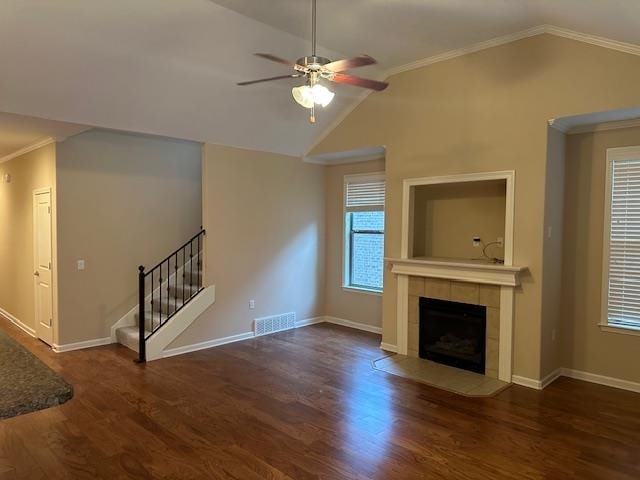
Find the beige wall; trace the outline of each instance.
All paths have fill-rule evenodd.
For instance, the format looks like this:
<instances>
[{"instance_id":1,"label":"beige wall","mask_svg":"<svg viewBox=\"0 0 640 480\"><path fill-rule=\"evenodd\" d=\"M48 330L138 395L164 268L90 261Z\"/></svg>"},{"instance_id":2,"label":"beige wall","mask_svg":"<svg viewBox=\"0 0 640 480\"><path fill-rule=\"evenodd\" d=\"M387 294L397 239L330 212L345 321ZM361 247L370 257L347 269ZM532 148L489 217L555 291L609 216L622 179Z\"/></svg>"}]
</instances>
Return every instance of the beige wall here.
<instances>
[{"instance_id":1,"label":"beige wall","mask_svg":"<svg viewBox=\"0 0 640 480\"><path fill-rule=\"evenodd\" d=\"M473 246L472 238L478 235L487 247L487 256L504 258L504 249L497 245L487 245L504 237L506 198L506 181L494 182L476 182L436 185L427 185L416 187L414 198L414 232L413 257L462 258L469 259L482 257L482 248Z\"/></svg>"},{"instance_id":2,"label":"beige wall","mask_svg":"<svg viewBox=\"0 0 640 480\"><path fill-rule=\"evenodd\" d=\"M197 143L92 129L58 144L57 160L58 212L60 345L107 337L110 333L110 327L134 306L137 300L137 267L141 264L149 266L158 262L198 231L201 224L201 147ZM78 272L76 265L78 259L86 260L86 269Z\"/></svg>"},{"instance_id":3,"label":"beige wall","mask_svg":"<svg viewBox=\"0 0 640 480\"><path fill-rule=\"evenodd\" d=\"M514 263L530 268L516 294L515 307L514 374L534 379L541 378L541 360L543 245L548 119L571 115L640 105L640 91L636 83L640 73L640 57L548 35L541 35L467 55L393 76L386 91L368 96L312 153L336 152L376 145L386 146L386 170L387 186L385 255L396 258L400 253L402 179L406 178L514 169L516 173L515 201ZM383 341L396 344L396 284L387 270L383 298Z\"/></svg>"},{"instance_id":4,"label":"beige wall","mask_svg":"<svg viewBox=\"0 0 640 480\"><path fill-rule=\"evenodd\" d=\"M0 179L5 173L11 176L11 183L0 183L0 307L31 329L35 329L33 241L33 191L40 188L55 187L55 144L50 144L0 164Z\"/></svg>"},{"instance_id":5,"label":"beige wall","mask_svg":"<svg viewBox=\"0 0 640 480\"><path fill-rule=\"evenodd\" d=\"M205 243L206 253L206 279L216 287L216 302L169 346L172 348L253 331L254 318L296 311L298 321L324 314L324 256L325 212L324 197L325 171L323 166L304 163L298 158L206 144L203 167L203 218L207 234ZM249 310L249 299L255 299L255 310Z\"/></svg>"},{"instance_id":6,"label":"beige wall","mask_svg":"<svg viewBox=\"0 0 640 480\"><path fill-rule=\"evenodd\" d=\"M567 321L563 335L564 354L563 359L564 367L636 382L640 382L640 364L637 360L640 349L640 337L601 331L598 326L601 314L602 290L602 268L606 164L606 148L640 145L640 128L623 129L567 136L567 147L565 201L566 205L565 226L563 284L563 316Z\"/></svg>"},{"instance_id":7,"label":"beige wall","mask_svg":"<svg viewBox=\"0 0 640 480\"><path fill-rule=\"evenodd\" d=\"M344 243L343 230L344 226L343 203L343 184L345 175L379 172L385 172L384 159L366 162L331 166L327 167L326 187L326 289L325 314L334 317L381 328L382 314L382 296L342 289L343 279L343 267Z\"/></svg>"}]
</instances>

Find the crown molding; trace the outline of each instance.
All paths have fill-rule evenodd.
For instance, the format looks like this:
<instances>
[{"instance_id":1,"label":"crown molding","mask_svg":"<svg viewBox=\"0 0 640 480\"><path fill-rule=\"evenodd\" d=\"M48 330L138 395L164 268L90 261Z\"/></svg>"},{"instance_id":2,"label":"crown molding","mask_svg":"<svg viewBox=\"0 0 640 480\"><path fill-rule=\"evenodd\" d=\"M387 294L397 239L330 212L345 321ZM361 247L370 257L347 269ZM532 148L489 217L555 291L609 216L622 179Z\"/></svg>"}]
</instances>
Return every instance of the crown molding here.
<instances>
[{"instance_id":1,"label":"crown molding","mask_svg":"<svg viewBox=\"0 0 640 480\"><path fill-rule=\"evenodd\" d=\"M386 80L393 75L417 69L472 53L507 44L520 40L543 34L548 34L581 42L629 54L640 56L640 45L633 44L575 31L548 24L544 24L535 27L470 45L465 47L448 51L387 70L380 80ZM321 133L306 152L304 157L309 157L311 152L351 113L373 92L365 91L355 98ZM549 125L562 131L562 127L554 125L551 120Z\"/></svg>"},{"instance_id":2,"label":"crown molding","mask_svg":"<svg viewBox=\"0 0 640 480\"><path fill-rule=\"evenodd\" d=\"M37 149L56 142L56 139L52 137L46 137L24 147L12 153L0 158L0 163L3 163L35 150Z\"/></svg>"},{"instance_id":3,"label":"crown molding","mask_svg":"<svg viewBox=\"0 0 640 480\"><path fill-rule=\"evenodd\" d=\"M417 69L430 65L494 47L507 44L519 40L542 34L547 33L547 25L542 25L491 39L473 44L460 48L448 51L393 68L387 71L387 76L389 77L400 73Z\"/></svg>"},{"instance_id":4,"label":"crown molding","mask_svg":"<svg viewBox=\"0 0 640 480\"><path fill-rule=\"evenodd\" d=\"M575 31L551 25L543 25L544 33L570 39L581 42L629 54L640 56L640 45L623 42L607 38Z\"/></svg>"}]
</instances>

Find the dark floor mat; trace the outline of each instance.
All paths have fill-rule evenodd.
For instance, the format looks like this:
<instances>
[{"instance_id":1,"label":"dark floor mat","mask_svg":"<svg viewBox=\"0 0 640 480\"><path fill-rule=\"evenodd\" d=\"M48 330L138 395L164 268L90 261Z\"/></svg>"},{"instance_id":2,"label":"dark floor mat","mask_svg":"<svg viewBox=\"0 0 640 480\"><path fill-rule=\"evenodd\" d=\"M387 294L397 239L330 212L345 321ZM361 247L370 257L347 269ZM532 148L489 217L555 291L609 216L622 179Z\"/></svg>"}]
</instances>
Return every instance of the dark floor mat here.
<instances>
[{"instance_id":1,"label":"dark floor mat","mask_svg":"<svg viewBox=\"0 0 640 480\"><path fill-rule=\"evenodd\" d=\"M26 413L59 405L71 399L73 395L73 387L27 350L5 334L0 330L0 420Z\"/></svg>"}]
</instances>

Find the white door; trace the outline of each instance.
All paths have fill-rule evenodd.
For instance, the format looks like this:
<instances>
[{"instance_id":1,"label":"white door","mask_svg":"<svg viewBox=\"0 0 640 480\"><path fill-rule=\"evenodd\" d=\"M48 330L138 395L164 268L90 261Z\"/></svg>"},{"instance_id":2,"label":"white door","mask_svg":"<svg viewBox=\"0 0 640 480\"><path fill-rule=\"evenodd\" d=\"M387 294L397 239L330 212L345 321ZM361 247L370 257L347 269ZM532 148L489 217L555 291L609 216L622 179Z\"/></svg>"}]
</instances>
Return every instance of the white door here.
<instances>
[{"instance_id":1,"label":"white door","mask_svg":"<svg viewBox=\"0 0 640 480\"><path fill-rule=\"evenodd\" d=\"M34 192L34 272L35 296L36 336L51 346L53 342L53 323L52 266L52 237L51 204L51 192L47 190Z\"/></svg>"}]
</instances>

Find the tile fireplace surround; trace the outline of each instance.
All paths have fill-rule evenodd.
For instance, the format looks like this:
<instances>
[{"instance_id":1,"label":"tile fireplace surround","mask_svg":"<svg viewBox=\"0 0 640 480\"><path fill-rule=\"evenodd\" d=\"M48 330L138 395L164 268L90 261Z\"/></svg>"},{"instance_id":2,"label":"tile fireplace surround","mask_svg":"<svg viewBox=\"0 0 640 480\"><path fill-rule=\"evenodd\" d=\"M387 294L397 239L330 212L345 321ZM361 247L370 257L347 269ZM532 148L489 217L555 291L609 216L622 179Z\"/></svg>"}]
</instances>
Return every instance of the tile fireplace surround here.
<instances>
[{"instance_id":1,"label":"tile fireplace surround","mask_svg":"<svg viewBox=\"0 0 640 480\"><path fill-rule=\"evenodd\" d=\"M525 268L471 261L438 259L392 259L385 259L391 266L391 272L396 275L397 287L397 333L399 354L418 357L418 300L419 296L487 306L487 357L486 375L511 383L514 309L514 290L519 284L519 275Z\"/></svg>"}]
</instances>

